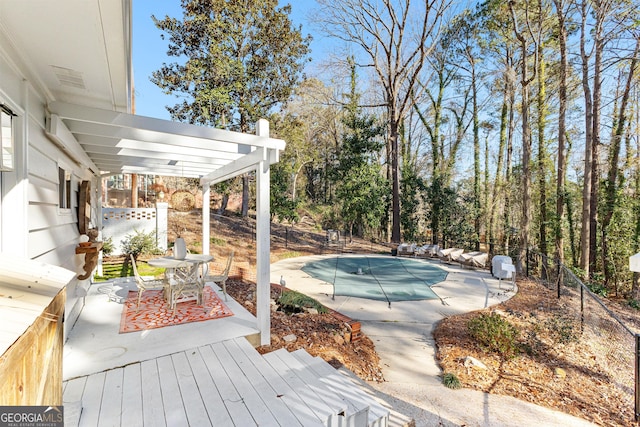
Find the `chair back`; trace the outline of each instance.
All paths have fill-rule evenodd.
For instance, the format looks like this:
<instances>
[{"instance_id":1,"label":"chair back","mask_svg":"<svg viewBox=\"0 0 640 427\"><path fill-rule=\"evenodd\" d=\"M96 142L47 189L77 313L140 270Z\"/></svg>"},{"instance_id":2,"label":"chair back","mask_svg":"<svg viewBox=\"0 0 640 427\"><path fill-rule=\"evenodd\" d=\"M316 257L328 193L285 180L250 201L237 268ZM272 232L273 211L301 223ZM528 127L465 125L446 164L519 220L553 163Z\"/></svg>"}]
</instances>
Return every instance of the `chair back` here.
<instances>
[{"instance_id":1,"label":"chair back","mask_svg":"<svg viewBox=\"0 0 640 427\"><path fill-rule=\"evenodd\" d=\"M175 268L173 270L173 280L177 282L184 283L194 283L198 281L198 265L185 261Z\"/></svg>"},{"instance_id":2,"label":"chair back","mask_svg":"<svg viewBox=\"0 0 640 427\"><path fill-rule=\"evenodd\" d=\"M234 257L234 251L231 251L228 258L226 266L222 274L224 276L228 277L230 270L231 265Z\"/></svg>"},{"instance_id":3,"label":"chair back","mask_svg":"<svg viewBox=\"0 0 640 427\"><path fill-rule=\"evenodd\" d=\"M136 264L136 261L133 255L131 254L130 253L130 258L132 267L136 281L140 281L141 279L141 277L139 275Z\"/></svg>"}]
</instances>

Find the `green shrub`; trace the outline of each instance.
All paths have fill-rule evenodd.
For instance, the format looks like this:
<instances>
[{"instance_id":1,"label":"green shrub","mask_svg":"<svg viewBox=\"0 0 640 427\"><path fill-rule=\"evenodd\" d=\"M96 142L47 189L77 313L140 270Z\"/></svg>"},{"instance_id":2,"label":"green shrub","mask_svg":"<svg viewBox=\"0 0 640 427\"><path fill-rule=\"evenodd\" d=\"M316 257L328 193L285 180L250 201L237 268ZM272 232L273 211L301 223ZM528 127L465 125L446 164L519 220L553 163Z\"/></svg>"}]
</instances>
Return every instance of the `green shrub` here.
<instances>
[{"instance_id":1,"label":"green shrub","mask_svg":"<svg viewBox=\"0 0 640 427\"><path fill-rule=\"evenodd\" d=\"M112 237L109 237L103 241L103 245L102 249L103 255L107 256L111 254L115 248L113 242Z\"/></svg>"},{"instance_id":2,"label":"green shrub","mask_svg":"<svg viewBox=\"0 0 640 427\"><path fill-rule=\"evenodd\" d=\"M636 310L640 310L640 301L635 299L629 299L627 302L628 305L632 308Z\"/></svg>"},{"instance_id":3,"label":"green shrub","mask_svg":"<svg viewBox=\"0 0 640 427\"><path fill-rule=\"evenodd\" d=\"M305 308L315 308L320 313L327 313L328 311L324 306L314 299L297 291L287 290L282 293L277 302L284 311L295 312L301 311Z\"/></svg>"},{"instance_id":4,"label":"green shrub","mask_svg":"<svg viewBox=\"0 0 640 427\"><path fill-rule=\"evenodd\" d=\"M478 343L489 351L497 353L507 358L516 356L520 351L520 347L517 340L519 333L517 328L497 313L492 313L488 314L481 314L477 317L470 320L467 325L469 331L471 335Z\"/></svg>"},{"instance_id":5,"label":"green shrub","mask_svg":"<svg viewBox=\"0 0 640 427\"><path fill-rule=\"evenodd\" d=\"M443 386L444 384L447 388L454 389L460 389L462 386L460 381L458 377L453 373L445 373L443 376Z\"/></svg>"},{"instance_id":6,"label":"green shrub","mask_svg":"<svg viewBox=\"0 0 640 427\"><path fill-rule=\"evenodd\" d=\"M606 298L608 295L608 289L600 282L587 282L586 284L590 291L596 295Z\"/></svg>"},{"instance_id":7,"label":"green shrub","mask_svg":"<svg viewBox=\"0 0 640 427\"><path fill-rule=\"evenodd\" d=\"M300 252L294 251L290 251L280 254L279 259L284 259L300 257L301 256Z\"/></svg>"},{"instance_id":8,"label":"green shrub","mask_svg":"<svg viewBox=\"0 0 640 427\"><path fill-rule=\"evenodd\" d=\"M123 253L127 256L132 255L136 258L141 254L154 254L161 253L156 244L155 231L145 233L134 229L134 234L126 235L124 240L121 241Z\"/></svg>"},{"instance_id":9,"label":"green shrub","mask_svg":"<svg viewBox=\"0 0 640 427\"><path fill-rule=\"evenodd\" d=\"M554 316L545 320L544 324L550 336L556 343L565 344L578 341L578 334L576 331L576 327L575 322L571 318L563 316Z\"/></svg>"},{"instance_id":10,"label":"green shrub","mask_svg":"<svg viewBox=\"0 0 640 427\"><path fill-rule=\"evenodd\" d=\"M226 246L227 243L226 240L216 237L210 237L210 243L217 246Z\"/></svg>"}]
</instances>

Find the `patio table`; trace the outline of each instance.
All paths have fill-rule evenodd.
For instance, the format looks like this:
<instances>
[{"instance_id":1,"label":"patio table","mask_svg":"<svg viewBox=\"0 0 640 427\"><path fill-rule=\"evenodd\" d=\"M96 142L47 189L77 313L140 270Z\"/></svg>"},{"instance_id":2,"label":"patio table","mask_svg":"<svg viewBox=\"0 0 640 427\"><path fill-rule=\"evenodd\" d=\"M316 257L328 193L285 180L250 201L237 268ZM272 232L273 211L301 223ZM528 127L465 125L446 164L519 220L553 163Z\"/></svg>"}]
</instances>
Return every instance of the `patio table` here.
<instances>
[{"instance_id":1,"label":"patio table","mask_svg":"<svg viewBox=\"0 0 640 427\"><path fill-rule=\"evenodd\" d=\"M208 262L213 260L213 255L197 254L187 254L184 259L178 259L172 256L168 256L147 260L148 264L155 267L165 268L165 280L168 284L170 288L168 295L171 306L175 307L176 302L181 302L196 298L200 304L202 297L202 292L204 285L204 279L208 271ZM193 289L194 284L197 288L197 293L189 293L189 288ZM202 274L198 276L197 272L202 268ZM187 293L183 293L186 289Z\"/></svg>"}]
</instances>

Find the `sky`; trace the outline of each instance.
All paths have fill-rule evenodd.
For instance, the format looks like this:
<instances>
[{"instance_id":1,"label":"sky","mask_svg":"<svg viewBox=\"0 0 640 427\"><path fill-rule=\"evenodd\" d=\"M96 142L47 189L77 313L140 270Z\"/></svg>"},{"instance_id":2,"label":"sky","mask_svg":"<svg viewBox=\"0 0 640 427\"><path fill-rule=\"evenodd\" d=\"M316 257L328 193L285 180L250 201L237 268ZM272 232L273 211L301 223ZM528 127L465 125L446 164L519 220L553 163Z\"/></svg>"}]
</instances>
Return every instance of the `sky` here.
<instances>
[{"instance_id":1,"label":"sky","mask_svg":"<svg viewBox=\"0 0 640 427\"><path fill-rule=\"evenodd\" d=\"M165 106L176 104L176 98L165 94L155 85L149 79L153 71L158 70L164 62L172 62L175 58L168 58L166 54L168 42L161 39L161 31L156 28L150 17L154 15L160 19L166 15L180 19L182 18L181 0L133 0L133 65L134 71L135 111L137 115L166 119L171 119ZM302 25L303 36L312 34L311 27L306 18L310 10L315 7L315 0L292 0L281 4L291 4L292 10L290 17L295 27ZM311 45L312 55L315 62L328 48L322 38L315 35Z\"/></svg>"}]
</instances>

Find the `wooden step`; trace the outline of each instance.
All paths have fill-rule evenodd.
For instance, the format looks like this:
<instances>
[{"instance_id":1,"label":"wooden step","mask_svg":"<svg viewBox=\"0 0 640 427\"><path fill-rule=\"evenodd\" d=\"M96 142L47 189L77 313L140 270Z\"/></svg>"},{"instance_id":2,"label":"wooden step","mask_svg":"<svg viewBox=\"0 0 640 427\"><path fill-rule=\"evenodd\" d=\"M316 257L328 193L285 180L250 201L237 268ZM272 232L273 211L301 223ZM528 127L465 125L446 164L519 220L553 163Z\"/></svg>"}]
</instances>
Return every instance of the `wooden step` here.
<instances>
[{"instance_id":1,"label":"wooden step","mask_svg":"<svg viewBox=\"0 0 640 427\"><path fill-rule=\"evenodd\" d=\"M385 425L388 423L389 411L377 402L374 398L370 396L355 382L350 378L346 377L340 370L337 370L320 358L311 356L305 350L298 350L291 353L297 358L304 362L307 366L315 372L321 380L338 393L352 405L353 410L358 411L368 407L369 417L369 425ZM379 420L386 420L381 424Z\"/></svg>"},{"instance_id":2,"label":"wooden step","mask_svg":"<svg viewBox=\"0 0 640 427\"><path fill-rule=\"evenodd\" d=\"M301 360L288 351L280 351L277 354L300 379L307 384L312 385L319 388L320 396L328 405L334 408L339 408L338 413L343 413L347 410L348 402L331 392L326 390L322 383L319 381L318 377L313 370L309 369ZM303 349L302 351L306 353Z\"/></svg>"},{"instance_id":3,"label":"wooden step","mask_svg":"<svg viewBox=\"0 0 640 427\"><path fill-rule=\"evenodd\" d=\"M340 425L343 415L346 410L346 402L336 399L329 389L316 379L316 380L306 383L299 375L298 371L290 366L298 361L285 349L280 349L263 355L263 357L278 373L307 403L327 426Z\"/></svg>"},{"instance_id":4,"label":"wooden step","mask_svg":"<svg viewBox=\"0 0 640 427\"><path fill-rule=\"evenodd\" d=\"M283 404L296 419L289 422L284 422L291 419L288 415L278 418L285 425L322 426L324 424L300 395L293 390L289 385L268 362L267 360L261 356L245 338L238 338L237 339L226 341L225 344L231 353L237 356L238 362L246 371L247 375L254 384L255 387L261 389L266 394L270 393L275 397L277 401L274 405L281 410ZM263 386L268 384L268 388Z\"/></svg>"}]
</instances>

